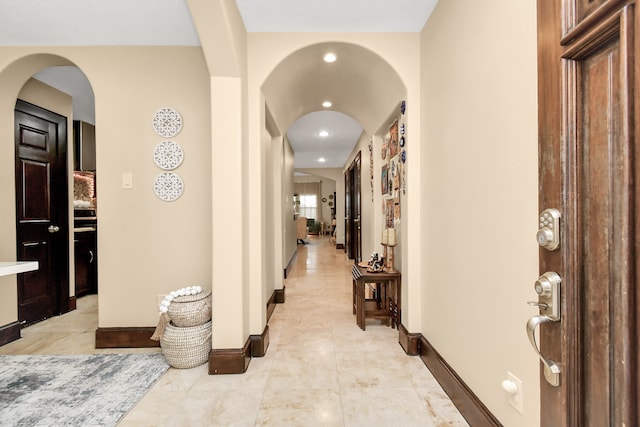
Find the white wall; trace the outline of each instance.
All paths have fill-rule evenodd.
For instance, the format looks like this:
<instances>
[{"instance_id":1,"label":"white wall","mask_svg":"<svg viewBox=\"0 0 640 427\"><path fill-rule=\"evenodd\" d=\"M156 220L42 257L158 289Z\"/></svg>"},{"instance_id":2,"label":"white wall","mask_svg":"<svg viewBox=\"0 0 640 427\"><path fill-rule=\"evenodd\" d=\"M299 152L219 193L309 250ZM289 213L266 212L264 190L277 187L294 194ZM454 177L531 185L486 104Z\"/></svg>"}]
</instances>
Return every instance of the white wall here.
<instances>
[{"instance_id":1,"label":"white wall","mask_svg":"<svg viewBox=\"0 0 640 427\"><path fill-rule=\"evenodd\" d=\"M537 276L538 249L535 241L537 210L537 119L536 2L455 0L440 1L422 33L422 100L423 105L420 167L426 171L421 192L422 205L425 276L422 303L422 333L505 426L539 426L539 363L526 337L525 326L528 317L537 312L525 302L534 298L533 284ZM509 370L524 382L524 416L507 404L507 396L500 386ZM409 150L419 141L409 141Z\"/></svg>"}]
</instances>

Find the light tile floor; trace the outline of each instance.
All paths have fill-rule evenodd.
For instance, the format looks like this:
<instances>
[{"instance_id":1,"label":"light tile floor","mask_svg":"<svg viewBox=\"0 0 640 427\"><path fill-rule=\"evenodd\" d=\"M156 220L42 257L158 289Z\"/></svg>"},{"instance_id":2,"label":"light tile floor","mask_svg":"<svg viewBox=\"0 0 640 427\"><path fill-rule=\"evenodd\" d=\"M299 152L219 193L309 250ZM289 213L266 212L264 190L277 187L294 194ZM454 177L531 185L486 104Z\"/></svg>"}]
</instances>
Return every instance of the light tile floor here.
<instances>
[{"instance_id":1,"label":"light tile floor","mask_svg":"<svg viewBox=\"0 0 640 427\"><path fill-rule=\"evenodd\" d=\"M269 322L270 344L265 357L252 359L247 372L241 375L207 375L207 364L188 370L170 369L121 422L120 426L443 426L468 426L465 421L419 358L406 355L398 342L398 331L368 319L366 331L358 329L351 307L351 262L325 238L310 237L308 246L299 245L294 267L286 281L286 302L277 306ZM139 352L156 351L148 349L123 349L97 350L93 348L94 335L97 324L97 297L91 296L78 300L78 310L24 329L22 339L0 348L0 354Z\"/></svg>"}]
</instances>

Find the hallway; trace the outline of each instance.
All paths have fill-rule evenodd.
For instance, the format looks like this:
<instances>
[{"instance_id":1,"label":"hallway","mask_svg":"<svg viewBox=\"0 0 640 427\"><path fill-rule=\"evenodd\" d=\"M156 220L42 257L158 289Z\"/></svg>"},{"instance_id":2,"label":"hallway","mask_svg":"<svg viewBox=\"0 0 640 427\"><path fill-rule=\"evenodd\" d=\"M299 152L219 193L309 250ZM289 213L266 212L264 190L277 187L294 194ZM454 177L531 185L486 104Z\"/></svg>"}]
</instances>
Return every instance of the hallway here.
<instances>
[{"instance_id":1,"label":"hallway","mask_svg":"<svg viewBox=\"0 0 640 427\"><path fill-rule=\"evenodd\" d=\"M277 306L269 322L270 344L265 358L253 358L245 374L213 376L207 375L207 364L188 370L170 369L121 422L120 426L385 426L467 426L465 422L419 358L407 356L398 343L398 331L382 325L379 321L368 320L366 332L357 328L351 308L351 261L324 238L310 236L308 245L300 245L290 276L285 280L286 302ZM97 324L82 328L76 326L66 338L55 334L61 327L46 327L79 314L78 319L87 318L81 302L75 312L23 329L23 338L0 349L0 354L18 354L25 351L42 352L105 352L92 349L86 343L87 333L94 331Z\"/></svg>"}]
</instances>

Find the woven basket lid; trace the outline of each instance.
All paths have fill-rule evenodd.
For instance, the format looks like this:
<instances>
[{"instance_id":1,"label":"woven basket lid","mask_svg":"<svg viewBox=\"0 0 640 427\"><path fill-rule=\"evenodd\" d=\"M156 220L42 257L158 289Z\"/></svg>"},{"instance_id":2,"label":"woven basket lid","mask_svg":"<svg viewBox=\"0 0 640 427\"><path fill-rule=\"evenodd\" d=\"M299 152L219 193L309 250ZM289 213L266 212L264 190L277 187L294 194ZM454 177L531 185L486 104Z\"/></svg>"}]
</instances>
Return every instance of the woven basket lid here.
<instances>
[{"instance_id":1,"label":"woven basket lid","mask_svg":"<svg viewBox=\"0 0 640 427\"><path fill-rule=\"evenodd\" d=\"M211 295L211 290L209 290L203 289L200 293L193 295L188 295L175 297L172 302L185 303L198 301L207 298Z\"/></svg>"}]
</instances>

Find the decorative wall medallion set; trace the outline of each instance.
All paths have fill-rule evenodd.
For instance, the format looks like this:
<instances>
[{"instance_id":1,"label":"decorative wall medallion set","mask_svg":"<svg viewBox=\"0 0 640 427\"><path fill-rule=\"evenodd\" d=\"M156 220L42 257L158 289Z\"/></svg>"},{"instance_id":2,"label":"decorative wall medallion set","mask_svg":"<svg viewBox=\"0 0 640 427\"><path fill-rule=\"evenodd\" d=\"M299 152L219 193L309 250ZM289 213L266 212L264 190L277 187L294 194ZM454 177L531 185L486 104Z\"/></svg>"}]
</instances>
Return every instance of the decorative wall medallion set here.
<instances>
[{"instance_id":1,"label":"decorative wall medallion set","mask_svg":"<svg viewBox=\"0 0 640 427\"><path fill-rule=\"evenodd\" d=\"M177 135L182 130L182 117L175 109L164 107L155 112L153 119L153 127L155 132L159 135L165 138L171 138Z\"/></svg>"},{"instance_id":2,"label":"decorative wall medallion set","mask_svg":"<svg viewBox=\"0 0 640 427\"><path fill-rule=\"evenodd\" d=\"M175 141L165 140L156 145L153 152L153 159L155 164L160 168L166 171L170 171L175 169L180 166L184 158L184 154L181 145ZM167 138L172 138L178 134L182 129L183 123L181 115L175 109L164 107L154 113L152 124L154 131L160 136ZM155 177L154 182L154 191L157 197L164 201L173 201L177 199L181 196L184 189L184 183L180 175L174 172L162 172Z\"/></svg>"},{"instance_id":3,"label":"decorative wall medallion set","mask_svg":"<svg viewBox=\"0 0 640 427\"><path fill-rule=\"evenodd\" d=\"M173 141L162 141L155 147L153 155L154 161L158 167L164 170L172 170L177 168L182 163L184 154L181 145Z\"/></svg>"},{"instance_id":4,"label":"decorative wall medallion set","mask_svg":"<svg viewBox=\"0 0 640 427\"><path fill-rule=\"evenodd\" d=\"M154 190L158 198L164 201L173 201L179 198L183 192L184 186L183 180L177 173L169 172L162 172L155 177L154 184Z\"/></svg>"}]
</instances>

